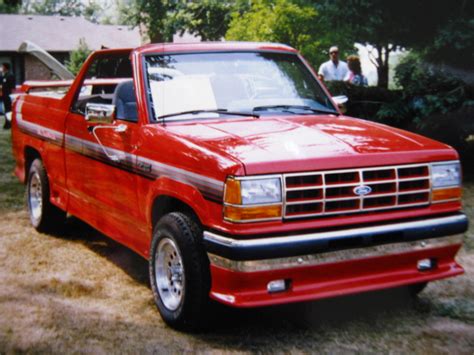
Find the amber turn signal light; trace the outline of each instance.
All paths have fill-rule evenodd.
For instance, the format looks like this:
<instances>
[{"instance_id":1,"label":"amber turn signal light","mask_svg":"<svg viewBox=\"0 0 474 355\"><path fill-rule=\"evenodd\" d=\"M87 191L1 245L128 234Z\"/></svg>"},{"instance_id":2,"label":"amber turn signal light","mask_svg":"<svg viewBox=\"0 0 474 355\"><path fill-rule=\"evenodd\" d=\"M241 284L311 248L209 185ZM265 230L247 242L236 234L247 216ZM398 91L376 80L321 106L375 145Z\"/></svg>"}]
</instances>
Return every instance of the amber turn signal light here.
<instances>
[{"instance_id":1,"label":"amber turn signal light","mask_svg":"<svg viewBox=\"0 0 474 355\"><path fill-rule=\"evenodd\" d=\"M224 202L228 204L239 205L242 203L241 190L240 181L229 178L226 182L224 197Z\"/></svg>"},{"instance_id":2,"label":"amber turn signal light","mask_svg":"<svg viewBox=\"0 0 474 355\"><path fill-rule=\"evenodd\" d=\"M274 205L272 206L243 207L228 206L224 206L224 215L225 219L232 221L244 221L266 219L281 218L282 210L282 205Z\"/></svg>"},{"instance_id":3,"label":"amber turn signal light","mask_svg":"<svg viewBox=\"0 0 474 355\"><path fill-rule=\"evenodd\" d=\"M460 187L452 187L454 188L437 189L432 191L432 201L435 202L439 202L449 200L460 199L462 195L462 192Z\"/></svg>"}]
</instances>

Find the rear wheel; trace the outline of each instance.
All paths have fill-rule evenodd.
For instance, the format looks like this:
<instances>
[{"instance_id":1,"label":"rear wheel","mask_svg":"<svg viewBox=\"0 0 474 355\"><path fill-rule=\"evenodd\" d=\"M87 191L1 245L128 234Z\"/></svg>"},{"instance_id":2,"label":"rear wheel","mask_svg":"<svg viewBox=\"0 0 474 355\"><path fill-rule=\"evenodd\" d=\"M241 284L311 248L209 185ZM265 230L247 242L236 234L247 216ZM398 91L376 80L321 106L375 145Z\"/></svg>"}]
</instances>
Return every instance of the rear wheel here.
<instances>
[{"instance_id":1,"label":"rear wheel","mask_svg":"<svg viewBox=\"0 0 474 355\"><path fill-rule=\"evenodd\" d=\"M54 205L50 201L50 187L46 171L42 162L40 159L35 159L31 165L28 174L26 196L29 215L32 225L40 232L48 232L60 230L64 225L66 216L66 213Z\"/></svg>"},{"instance_id":2,"label":"rear wheel","mask_svg":"<svg viewBox=\"0 0 474 355\"><path fill-rule=\"evenodd\" d=\"M182 213L173 212L162 217L155 227L149 261L150 282L157 307L164 321L173 328L187 330L199 330L205 326L206 313L209 307L210 275L209 262L202 243L202 233L196 222L188 216Z\"/></svg>"}]
</instances>

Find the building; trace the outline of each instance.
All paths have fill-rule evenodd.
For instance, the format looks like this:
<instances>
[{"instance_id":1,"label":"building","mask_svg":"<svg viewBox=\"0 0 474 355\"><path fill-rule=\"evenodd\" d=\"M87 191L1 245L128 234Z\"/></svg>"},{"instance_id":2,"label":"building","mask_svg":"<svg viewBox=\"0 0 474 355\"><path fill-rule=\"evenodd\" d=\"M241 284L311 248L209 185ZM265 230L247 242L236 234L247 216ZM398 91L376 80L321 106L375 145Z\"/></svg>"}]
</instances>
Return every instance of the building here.
<instances>
[{"instance_id":1,"label":"building","mask_svg":"<svg viewBox=\"0 0 474 355\"><path fill-rule=\"evenodd\" d=\"M78 47L80 38L83 38L90 49L95 50L105 47L109 48L136 47L141 44L141 38L138 28L132 29L126 26L108 25L95 24L81 17L0 14L1 33L0 38L0 62L7 62L11 63L18 84L26 80L46 80L51 79L51 74L48 68L33 56L17 51L23 41L27 40L37 44L61 62L64 63L69 57L70 52Z\"/></svg>"}]
</instances>

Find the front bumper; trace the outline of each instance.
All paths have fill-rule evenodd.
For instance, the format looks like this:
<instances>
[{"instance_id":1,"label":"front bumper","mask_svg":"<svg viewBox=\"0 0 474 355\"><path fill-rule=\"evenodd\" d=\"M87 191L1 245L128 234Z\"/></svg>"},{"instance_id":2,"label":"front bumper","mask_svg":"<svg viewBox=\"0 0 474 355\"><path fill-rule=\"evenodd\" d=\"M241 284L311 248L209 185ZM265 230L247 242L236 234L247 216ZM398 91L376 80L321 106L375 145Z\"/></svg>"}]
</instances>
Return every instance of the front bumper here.
<instances>
[{"instance_id":1,"label":"front bumper","mask_svg":"<svg viewBox=\"0 0 474 355\"><path fill-rule=\"evenodd\" d=\"M308 234L239 240L204 231L204 239L211 264L212 283L211 297L221 302L238 307L252 307L309 300L430 281L460 274L464 270L453 260L462 244L462 233L467 230L468 221L464 213L449 216L413 221L335 231L321 232ZM270 293L267 289L268 283L275 280L284 280L288 287L284 292ZM418 261L428 258L434 262L434 267L429 270L418 270Z\"/></svg>"}]
</instances>

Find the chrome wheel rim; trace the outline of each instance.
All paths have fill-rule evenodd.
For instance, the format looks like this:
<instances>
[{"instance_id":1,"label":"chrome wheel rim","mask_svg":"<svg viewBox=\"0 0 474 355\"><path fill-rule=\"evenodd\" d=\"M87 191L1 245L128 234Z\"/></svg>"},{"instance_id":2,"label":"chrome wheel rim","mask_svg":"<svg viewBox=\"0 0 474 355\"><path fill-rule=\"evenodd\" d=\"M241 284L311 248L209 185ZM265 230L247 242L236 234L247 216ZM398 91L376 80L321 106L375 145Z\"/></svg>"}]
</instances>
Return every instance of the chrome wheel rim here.
<instances>
[{"instance_id":1,"label":"chrome wheel rim","mask_svg":"<svg viewBox=\"0 0 474 355\"><path fill-rule=\"evenodd\" d=\"M181 255L174 241L168 238L163 238L158 245L155 255L155 279L159 295L165 307L171 311L175 311L180 305L184 297L185 287L184 268Z\"/></svg>"},{"instance_id":2,"label":"chrome wheel rim","mask_svg":"<svg viewBox=\"0 0 474 355\"><path fill-rule=\"evenodd\" d=\"M42 191L41 180L38 173L34 172L30 179L29 183L28 192L28 200L30 209L30 213L31 217L34 222L38 221L41 217L43 200L42 199Z\"/></svg>"}]
</instances>

